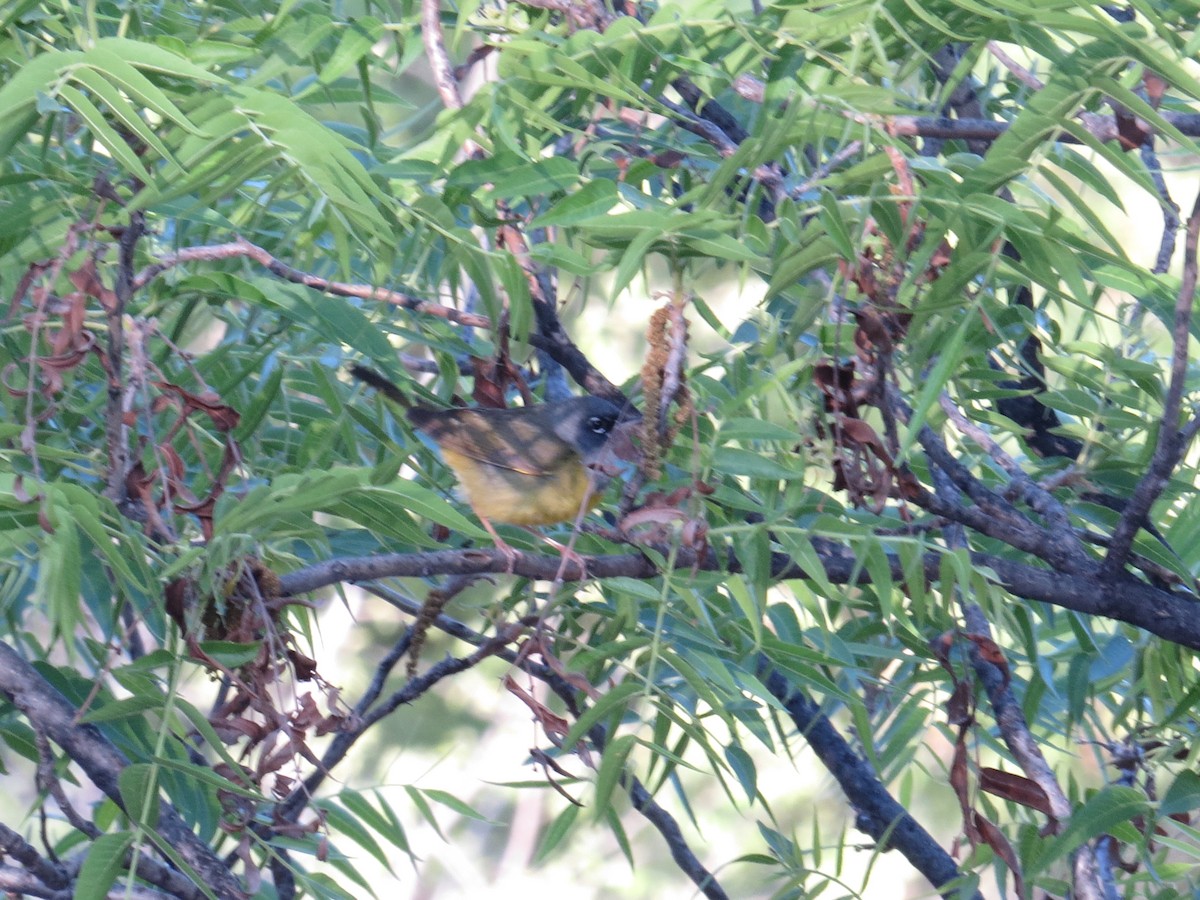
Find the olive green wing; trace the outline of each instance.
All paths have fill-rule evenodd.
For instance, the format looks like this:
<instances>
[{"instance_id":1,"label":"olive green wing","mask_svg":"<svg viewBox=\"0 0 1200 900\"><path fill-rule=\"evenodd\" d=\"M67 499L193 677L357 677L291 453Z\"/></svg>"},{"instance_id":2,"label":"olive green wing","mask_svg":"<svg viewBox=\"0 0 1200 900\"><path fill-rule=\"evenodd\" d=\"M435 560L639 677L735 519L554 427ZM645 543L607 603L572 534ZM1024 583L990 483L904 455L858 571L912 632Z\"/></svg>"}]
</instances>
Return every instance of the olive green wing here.
<instances>
[{"instance_id":1,"label":"olive green wing","mask_svg":"<svg viewBox=\"0 0 1200 900\"><path fill-rule=\"evenodd\" d=\"M481 409L432 410L417 406L408 413L415 427L424 432L441 447L490 466L528 476L548 477L554 474L565 464L580 457L570 445L557 436L549 424L542 421L544 411L537 408L503 410Z\"/></svg>"}]
</instances>

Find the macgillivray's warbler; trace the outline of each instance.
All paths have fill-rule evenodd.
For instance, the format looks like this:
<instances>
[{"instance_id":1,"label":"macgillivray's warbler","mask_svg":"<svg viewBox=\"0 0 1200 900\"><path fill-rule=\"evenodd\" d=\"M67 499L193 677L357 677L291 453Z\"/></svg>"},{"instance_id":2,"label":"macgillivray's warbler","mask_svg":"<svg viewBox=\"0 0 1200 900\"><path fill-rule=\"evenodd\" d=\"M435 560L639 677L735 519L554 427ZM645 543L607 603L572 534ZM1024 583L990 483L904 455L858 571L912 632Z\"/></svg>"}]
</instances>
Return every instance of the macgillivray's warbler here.
<instances>
[{"instance_id":1,"label":"macgillivray's warbler","mask_svg":"<svg viewBox=\"0 0 1200 900\"><path fill-rule=\"evenodd\" d=\"M350 373L405 409L409 423L435 441L446 464L453 470L467 500L513 569L518 553L497 534L490 520L523 526L543 525L576 520L597 504L611 473L604 452L618 423L639 419L635 411L623 415L621 408L607 399L590 395L518 408L459 408L435 409L413 403L394 383L368 367L353 364ZM582 560L571 550L542 537L558 549L582 565Z\"/></svg>"}]
</instances>

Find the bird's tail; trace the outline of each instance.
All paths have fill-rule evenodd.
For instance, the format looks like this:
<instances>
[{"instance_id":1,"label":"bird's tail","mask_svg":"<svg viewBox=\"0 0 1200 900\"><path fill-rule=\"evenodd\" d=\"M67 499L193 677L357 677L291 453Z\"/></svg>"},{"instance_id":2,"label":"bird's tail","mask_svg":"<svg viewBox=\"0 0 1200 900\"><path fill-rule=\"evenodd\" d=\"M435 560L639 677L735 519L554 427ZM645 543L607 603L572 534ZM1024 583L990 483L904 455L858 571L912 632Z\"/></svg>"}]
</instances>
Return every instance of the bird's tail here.
<instances>
[{"instance_id":1,"label":"bird's tail","mask_svg":"<svg viewBox=\"0 0 1200 900\"><path fill-rule=\"evenodd\" d=\"M368 367L358 364L353 364L348 371L355 378L376 389L386 397L406 410L411 410L414 405L398 386L383 375Z\"/></svg>"}]
</instances>

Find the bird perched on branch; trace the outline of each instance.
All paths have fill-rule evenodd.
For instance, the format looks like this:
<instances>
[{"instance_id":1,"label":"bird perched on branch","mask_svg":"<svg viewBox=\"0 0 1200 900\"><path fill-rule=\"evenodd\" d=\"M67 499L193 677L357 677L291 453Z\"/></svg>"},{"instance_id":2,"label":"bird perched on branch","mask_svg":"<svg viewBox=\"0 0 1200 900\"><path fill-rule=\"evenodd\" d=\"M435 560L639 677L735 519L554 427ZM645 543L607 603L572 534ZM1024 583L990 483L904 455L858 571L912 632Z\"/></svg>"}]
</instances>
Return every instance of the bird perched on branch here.
<instances>
[{"instance_id":1,"label":"bird perched on branch","mask_svg":"<svg viewBox=\"0 0 1200 900\"><path fill-rule=\"evenodd\" d=\"M596 504L613 471L605 455L612 435L620 423L637 421L640 416L600 397L586 396L517 408L460 408L436 409L412 403L399 387L373 369L354 364L349 372L405 409L409 422L437 445L444 461L454 472L466 499L513 569L519 553L500 537L491 523L495 521L527 527L579 520ZM577 553L542 536L567 557L583 565Z\"/></svg>"}]
</instances>

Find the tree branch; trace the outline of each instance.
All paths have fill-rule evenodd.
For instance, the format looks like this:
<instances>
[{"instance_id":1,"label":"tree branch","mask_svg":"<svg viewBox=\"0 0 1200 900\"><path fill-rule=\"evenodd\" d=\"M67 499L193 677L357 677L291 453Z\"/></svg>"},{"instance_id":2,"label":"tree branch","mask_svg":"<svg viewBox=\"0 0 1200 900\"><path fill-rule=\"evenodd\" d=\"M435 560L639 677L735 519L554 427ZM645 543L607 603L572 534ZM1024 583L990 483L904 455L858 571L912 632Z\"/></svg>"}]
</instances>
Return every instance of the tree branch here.
<instances>
[{"instance_id":1,"label":"tree branch","mask_svg":"<svg viewBox=\"0 0 1200 900\"><path fill-rule=\"evenodd\" d=\"M506 225L498 231L498 240L516 259L526 277L537 323L537 333L529 335L529 343L546 354L566 371L588 393L608 398L620 406L628 406L629 399L596 368L572 340L561 323L553 298L543 291L541 273L530 257L528 242L524 233L514 225Z\"/></svg>"},{"instance_id":2,"label":"tree branch","mask_svg":"<svg viewBox=\"0 0 1200 900\"><path fill-rule=\"evenodd\" d=\"M1136 487L1112 535L1112 542L1103 564L1103 575L1113 577L1124 567L1136 533L1142 527L1153 504L1163 491L1186 449L1181 428L1182 398L1185 390L1188 365L1189 332L1198 279L1197 245L1200 240L1200 194L1198 194L1186 227L1183 271L1172 330L1173 346L1170 381L1164 402L1157 444L1147 471Z\"/></svg>"},{"instance_id":3,"label":"tree branch","mask_svg":"<svg viewBox=\"0 0 1200 900\"><path fill-rule=\"evenodd\" d=\"M759 664L759 675L772 695L782 703L799 732L808 742L822 763L838 782L856 812L855 826L883 844L883 849L895 848L946 898L981 898L979 892L965 894L957 888L945 887L963 876L954 861L891 795L868 764L855 752L813 701L797 688L763 657Z\"/></svg>"},{"instance_id":4,"label":"tree branch","mask_svg":"<svg viewBox=\"0 0 1200 900\"><path fill-rule=\"evenodd\" d=\"M1052 815L1060 823L1066 822L1072 814L1072 803L1064 793L1032 734L1020 705L1013 693L1008 675L982 653L978 643L971 642L969 656L974 670L984 686L1003 740L1024 773L1042 789L1048 799ZM1076 849L1073 855L1073 895L1081 900L1100 900L1102 895L1096 858L1093 849L1086 844ZM991 640L990 626L980 607L973 603L962 603L967 634Z\"/></svg>"},{"instance_id":5,"label":"tree branch","mask_svg":"<svg viewBox=\"0 0 1200 900\"><path fill-rule=\"evenodd\" d=\"M1193 597L1156 587L1124 574L1112 580L1102 575L1098 562L1078 572L1058 571L1022 563L990 553L971 552L972 563L1014 596L1131 624L1180 645L1200 650L1200 622ZM509 560L496 549L473 549L339 558L295 570L280 577L280 596L294 596L342 582L355 582L392 577L499 574L508 572ZM615 577L651 578L661 574L655 564L643 554L584 556L589 577L600 579ZM813 542L828 579L835 584L863 583L867 577L851 549L817 538ZM655 552L668 559L673 552L676 570L743 572L741 564L731 552L720 556L691 548L654 545ZM562 562L559 557L521 553L511 573L536 580L553 581ZM776 579L811 577L804 568L783 552L771 553L771 576ZM941 552L928 552L923 558L924 571L933 580L940 578ZM898 557L888 557L893 577L901 582L906 576ZM563 580L579 580L580 572L569 564Z\"/></svg>"},{"instance_id":6,"label":"tree branch","mask_svg":"<svg viewBox=\"0 0 1200 900\"><path fill-rule=\"evenodd\" d=\"M940 400L940 406L960 433L970 438L982 448L1010 477L1010 492L1021 497L1036 512L1044 518L1049 528L1057 535L1069 535L1074 539L1073 544L1064 540L1064 547L1080 564L1090 560L1073 532L1067 511L1059 501L1033 481L1020 465L983 429L970 420L948 395L943 393Z\"/></svg>"},{"instance_id":7,"label":"tree branch","mask_svg":"<svg viewBox=\"0 0 1200 900\"><path fill-rule=\"evenodd\" d=\"M5 642L0 642L0 690L25 716L35 730L46 735L61 747L83 770L98 788L124 810L124 804L118 784L119 773L129 765L128 760L95 727L76 723L77 710ZM202 880L222 900L241 900L244 892L235 877L196 835L170 804L162 801L156 829L160 836L171 844Z\"/></svg>"},{"instance_id":8,"label":"tree branch","mask_svg":"<svg viewBox=\"0 0 1200 900\"><path fill-rule=\"evenodd\" d=\"M154 278L173 267L197 261L215 261L233 258L245 258L253 260L281 279L332 295L351 297L385 303L422 314L435 316L463 326L490 329L492 324L488 317L456 309L388 289L335 281L296 269L284 263L263 248L240 237L234 241L223 244L186 248L164 256L155 263L139 271L133 280L134 288L141 288Z\"/></svg>"},{"instance_id":9,"label":"tree branch","mask_svg":"<svg viewBox=\"0 0 1200 900\"><path fill-rule=\"evenodd\" d=\"M1163 229L1158 255L1151 271L1156 274L1164 274L1168 269L1175 250L1177 232L1180 225L1180 207L1173 201L1163 175L1161 164L1158 155L1155 151L1153 136L1147 138L1140 150L1142 160L1159 196L1163 219Z\"/></svg>"},{"instance_id":10,"label":"tree branch","mask_svg":"<svg viewBox=\"0 0 1200 900\"><path fill-rule=\"evenodd\" d=\"M363 710L363 724L352 732L340 733L323 757L321 767L280 805L279 816L293 822L332 767L343 758L350 747L369 727L403 703L410 702L442 678L464 670L487 656L497 656L545 683L562 698L577 719L582 713L578 690L550 668L505 646L515 638L510 629L495 637L488 638L445 614L438 614L432 621L433 627L477 647L476 652L462 659L449 658L431 668L425 675L411 681L384 704L366 713L363 699L355 708ZM620 781L629 790L632 804L662 835L677 865L710 900L726 900L727 896L714 877L700 862L688 845L676 820L656 802L639 780L626 772ZM423 604L380 585L369 585L370 591L413 617L422 615ZM363 698L378 696L379 673L399 659L398 644L377 667L377 676ZM588 732L598 750L603 751L607 736L602 724ZM517 624L517 628L535 624L538 617Z\"/></svg>"},{"instance_id":11,"label":"tree branch","mask_svg":"<svg viewBox=\"0 0 1200 900\"><path fill-rule=\"evenodd\" d=\"M109 300L105 305L107 340L104 356L107 379L107 399L105 407L106 436L109 466L104 493L119 507L124 508L127 497L126 478L130 467L129 426L125 420L131 392L125 380L125 313L133 294L133 257L136 246L145 229L145 214L135 210L120 235L118 242L118 259L113 291L109 294L100 289L99 294Z\"/></svg>"},{"instance_id":12,"label":"tree branch","mask_svg":"<svg viewBox=\"0 0 1200 900\"><path fill-rule=\"evenodd\" d=\"M0 853L18 862L30 875L51 892L63 890L69 886L69 879L62 867L48 861L31 845L16 832L0 823Z\"/></svg>"},{"instance_id":13,"label":"tree branch","mask_svg":"<svg viewBox=\"0 0 1200 900\"><path fill-rule=\"evenodd\" d=\"M453 67L450 63L445 46L440 17L441 7L439 0L421 0L421 32L426 51L426 55L433 73L435 86L444 106L451 110L460 110L463 105Z\"/></svg>"},{"instance_id":14,"label":"tree branch","mask_svg":"<svg viewBox=\"0 0 1200 900\"><path fill-rule=\"evenodd\" d=\"M953 119L946 117L896 116L887 118L861 114L850 114L854 121L883 128L898 136L963 140L995 141L1009 129L1009 123L985 119ZM1120 134L1115 116L1089 114L1080 122L1096 139L1104 142L1120 140ZM1200 136L1200 113L1181 113L1165 110L1159 115L1186 136ZM1060 132L1054 136L1056 141L1069 144L1083 143L1081 139L1067 132Z\"/></svg>"}]
</instances>

